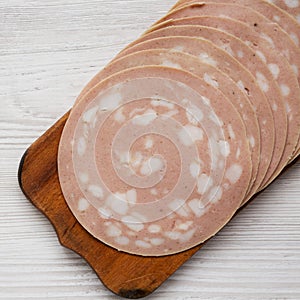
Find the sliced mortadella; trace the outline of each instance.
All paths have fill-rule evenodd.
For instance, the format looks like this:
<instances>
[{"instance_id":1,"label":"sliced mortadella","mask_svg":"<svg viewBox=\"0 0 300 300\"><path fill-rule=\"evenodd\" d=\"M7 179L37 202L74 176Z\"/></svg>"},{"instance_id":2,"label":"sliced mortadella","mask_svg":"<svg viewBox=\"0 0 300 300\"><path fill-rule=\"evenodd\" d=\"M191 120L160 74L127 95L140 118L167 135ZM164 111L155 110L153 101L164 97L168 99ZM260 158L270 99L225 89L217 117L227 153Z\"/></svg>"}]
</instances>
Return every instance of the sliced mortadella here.
<instances>
[{"instance_id":1,"label":"sliced mortadella","mask_svg":"<svg viewBox=\"0 0 300 300\"><path fill-rule=\"evenodd\" d=\"M289 35L290 39L294 42L294 46L290 46L290 42L286 45L285 54L288 57L292 55L298 55L300 49L296 50L295 46L299 47L300 39L300 25L284 11L272 4L266 1L256 0L210 0L203 2L201 2L194 0L188 1L180 1L175 5L176 9L172 10L164 17L155 23L154 27L159 24L169 20L194 16L207 15L211 15L223 17L229 17L248 24L251 26L264 37L277 47L282 43L280 48L285 45L280 39L282 36L282 32L276 33L276 29L275 24L277 23L281 29ZM271 36L265 33L266 27L271 32L270 26L272 26L275 33ZM293 65L295 72L299 73L297 65ZM294 64L300 60L296 58ZM284 41L287 38L283 37Z\"/></svg>"},{"instance_id":2,"label":"sliced mortadella","mask_svg":"<svg viewBox=\"0 0 300 300\"><path fill-rule=\"evenodd\" d=\"M222 30L239 37L243 41L254 50L256 54L260 56L268 66L274 78L280 86L284 101L288 118L288 123L287 140L283 155L276 171L272 176L265 184L266 185L275 179L286 165L290 162L291 158L294 157L299 148L300 118L300 90L297 77L291 64L298 61L297 65L300 65L300 51L285 33L279 28L273 28L274 24L266 27L264 33L271 37L273 32L279 36L268 41L244 23L228 18L209 16L202 17L196 17L171 20L170 23L164 23L162 27L169 26L197 25L208 26ZM269 51L270 47L279 50L282 55ZM239 55L245 54L241 51ZM186 30L193 30L192 26L191 28ZM287 52L288 45L290 50ZM287 45L285 49L283 44ZM210 13L214 13L213 9ZM288 58L289 62L285 59Z\"/></svg>"},{"instance_id":3,"label":"sliced mortadella","mask_svg":"<svg viewBox=\"0 0 300 300\"><path fill-rule=\"evenodd\" d=\"M207 40L199 38L185 37L167 37L165 38L159 38L141 43L123 52L123 55L149 49L165 49L177 51L179 50L199 58L203 61L217 68L228 75L246 95L251 103L257 115L261 133L261 151L259 168L256 180L256 184L259 186L262 182L269 167L274 147L274 120L270 106L263 92L262 92L255 79L248 70L230 55Z\"/></svg>"},{"instance_id":4,"label":"sliced mortadella","mask_svg":"<svg viewBox=\"0 0 300 300\"><path fill-rule=\"evenodd\" d=\"M166 28L162 28L149 33L136 41L135 43L139 43L145 41L161 37L180 36L184 36L201 37L211 41L219 47L223 49L229 54L236 59L248 69L256 79L261 89L265 94L271 106L274 119L281 124L275 127L275 144L272 159L266 175L260 187L262 189L275 174L281 161L285 147L287 138L287 116L285 104L281 91L277 82L274 78L263 58L258 55L244 42L232 35L220 30L214 28L202 26L167 26ZM276 53L273 53L273 59L276 59ZM126 48L122 53L127 53ZM243 52L243 56L238 54ZM265 57L269 57L267 53ZM270 49L271 53L274 50ZM130 51L131 47L127 49ZM280 64L283 62L278 61Z\"/></svg>"},{"instance_id":5,"label":"sliced mortadella","mask_svg":"<svg viewBox=\"0 0 300 300\"><path fill-rule=\"evenodd\" d=\"M173 67L174 68L185 70L201 78L209 84L218 89L231 101L237 110L243 112L239 112L241 117L244 121L251 151L252 169L252 180L247 195L252 196L258 188L253 185L256 179L260 158L260 131L256 114L248 98L231 78L213 66L203 62L197 57L178 51L162 49L156 49L152 50L146 50L134 53L116 60L111 63L95 76L91 82L84 89L78 99L79 102L86 93L104 79L114 74L123 70L139 66L156 65ZM240 156L239 151L236 156Z\"/></svg>"},{"instance_id":6,"label":"sliced mortadella","mask_svg":"<svg viewBox=\"0 0 300 300\"><path fill-rule=\"evenodd\" d=\"M300 46L300 13L299 0L289 0L285 1L279 0L280 1L274 0L276 3L272 4L273 1L251 0L207 0L203 2L203 3L207 4L211 3L230 4L236 4L240 6L244 6L249 9L249 11L255 10L256 11L263 15L271 21L277 23L280 27L286 31L298 47ZM185 1L179 1L173 9L176 10L182 7L195 3L202 3L200 0L189 0ZM244 15L245 19L248 18L248 15ZM289 13L288 8L292 14ZM240 15L243 15L242 11Z\"/></svg>"},{"instance_id":7,"label":"sliced mortadella","mask_svg":"<svg viewBox=\"0 0 300 300\"><path fill-rule=\"evenodd\" d=\"M264 39L266 40L273 49L277 49L289 62L294 73L298 80L298 88L293 87L293 79L286 75L286 83L282 82L280 86L284 95L291 100L287 107L287 112L295 116L289 116L289 120L298 123L292 126L298 127L298 132L297 145L293 157L297 156L300 149L299 114L300 103L299 102L300 64L300 51L299 47L300 33L300 25L284 11L273 5L264 1L256 0L211 0L205 2L205 5L196 1L185 1L173 12L169 14L170 19L177 18L178 14L181 15L186 12L190 8L185 4L190 3L194 10L200 12L204 15L223 16L235 19L248 24ZM240 38L244 33L241 27L235 29L235 35ZM295 142L295 137L291 133L290 138L289 145L291 140ZM272 62L271 67L275 68ZM281 172L280 167L277 173Z\"/></svg>"},{"instance_id":8,"label":"sliced mortadella","mask_svg":"<svg viewBox=\"0 0 300 300\"><path fill-rule=\"evenodd\" d=\"M145 66L119 72L103 81L87 93L81 101L72 110L63 132L59 147L58 162L59 179L64 196L71 210L83 227L97 239L121 251L146 256L160 256L181 252L205 241L218 232L231 218L239 207L247 191L251 178L251 154L244 124L233 104L216 88L188 72L168 67ZM233 132L236 139L230 138Z\"/></svg>"}]
</instances>

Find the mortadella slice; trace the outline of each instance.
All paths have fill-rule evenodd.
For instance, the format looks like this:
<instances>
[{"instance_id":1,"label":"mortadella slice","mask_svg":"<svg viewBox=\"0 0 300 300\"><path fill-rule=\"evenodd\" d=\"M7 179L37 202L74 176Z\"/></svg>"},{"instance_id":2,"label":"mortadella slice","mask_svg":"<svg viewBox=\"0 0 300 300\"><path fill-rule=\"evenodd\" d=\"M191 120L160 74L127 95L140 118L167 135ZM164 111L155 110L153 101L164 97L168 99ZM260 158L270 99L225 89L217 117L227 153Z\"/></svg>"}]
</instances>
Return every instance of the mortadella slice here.
<instances>
[{"instance_id":1,"label":"mortadella slice","mask_svg":"<svg viewBox=\"0 0 300 300\"><path fill-rule=\"evenodd\" d=\"M209 0L204 3L195 1L186 1L177 7L177 9L167 15L163 20L170 18L174 19L186 12L192 7L195 13L195 10L204 15L224 16L239 20L246 23L258 32L258 34L268 42L273 49L277 49L289 62L295 75L298 79L298 86L300 82L300 51L299 47L300 33L300 25L295 22L289 15L280 9L273 5L264 1L256 0L237 0L233 1L225 0ZM299 111L299 105L298 98L290 94L293 88L286 84L282 84L283 93L287 95L294 103L298 102L292 109L291 102L287 108L288 112L298 115ZM296 149L292 158L296 158L300 151L300 135L299 135ZM244 31L237 29L236 36L240 37ZM297 117L289 116L295 121L300 120ZM300 95L296 89L294 95ZM296 140L291 135L291 140ZM287 77L286 82L291 80ZM186 5L186 3L191 3L191 5ZM280 27L276 26L277 22ZM232 2L237 3L232 5Z\"/></svg>"},{"instance_id":2,"label":"mortadella slice","mask_svg":"<svg viewBox=\"0 0 300 300\"><path fill-rule=\"evenodd\" d=\"M296 65L300 65L300 51L294 44L287 35L282 32L279 28L274 27L274 32L279 38L274 38L270 41L265 39L260 35L244 23L228 18L209 16L197 17L177 19L172 20L168 23L165 22L162 27L170 26L195 25L208 26L222 30L237 36L255 51L267 64L274 77L280 85L284 97L286 109L288 116L288 130L287 135L288 137L281 161L276 171L266 184L268 184L275 179L286 165L287 165L298 150L300 129L300 90L298 80L291 66L288 66L288 62L285 57L289 58L289 63L298 62ZM271 47L279 50L282 55L277 55L269 51L265 55L266 49ZM266 26L264 33L271 37L273 32L273 24L270 28ZM291 50L286 52L288 45ZM210 13L214 13L213 9ZM191 32L194 29L190 28Z\"/></svg>"},{"instance_id":3,"label":"mortadella slice","mask_svg":"<svg viewBox=\"0 0 300 300\"><path fill-rule=\"evenodd\" d=\"M231 218L240 205L247 191L251 178L251 154L244 124L233 104L216 88L188 72L168 67L145 66L125 70L107 78L87 93L72 111L64 129L59 147L58 160L59 179L64 196L71 210L83 227L99 240L121 251L146 256L160 256L181 252L203 242L218 232ZM235 139L231 138L234 133Z\"/></svg>"},{"instance_id":4,"label":"mortadella slice","mask_svg":"<svg viewBox=\"0 0 300 300\"><path fill-rule=\"evenodd\" d=\"M255 0L208 0L204 1L190 0L184 1L179 1L173 9L174 10L180 8L189 4L198 3L207 3L236 4L244 6L250 9L258 12L263 15L271 21L277 23L280 27L286 31L298 47L300 46L300 14L299 1L297 0L285 1L290 3L294 1L294 5L296 9L294 10L293 17L286 11L273 4L269 1ZM295 2L298 2L298 7L297 7ZM296 19L299 14L299 20ZM284 1L280 1L282 5ZM286 4L285 8L289 7Z\"/></svg>"},{"instance_id":5,"label":"mortadella slice","mask_svg":"<svg viewBox=\"0 0 300 300\"><path fill-rule=\"evenodd\" d=\"M270 105L257 83L256 78L251 75L248 70L230 55L207 40L199 38L185 37L173 37L168 37L155 39L140 43L124 51L123 55L147 49L158 49L179 50L195 56L199 58L203 61L214 66L232 78L233 80L247 96L256 112L261 132L261 151L259 168L256 180L256 184L259 186L263 180L269 167L274 147L274 121Z\"/></svg>"},{"instance_id":6,"label":"mortadella slice","mask_svg":"<svg viewBox=\"0 0 300 300\"><path fill-rule=\"evenodd\" d=\"M232 35L210 27L200 26L173 26L156 30L145 35L134 43L139 43L148 40L154 39L159 37L178 36L183 36L202 37L213 42L213 43L227 51L230 55L234 57L249 70L256 79L261 88L265 94L272 108L273 117L282 125L275 127L275 143L273 155L266 175L260 187L261 189L265 187L268 182L274 177L280 165L287 139L287 115L284 101L279 86L281 83L274 79L272 74L267 65L261 57L247 45L239 39ZM289 69L289 65L284 64L279 60L275 52L270 49L270 53L265 55L269 63L275 60L278 65L282 66L281 72L287 72L285 67ZM126 50L120 53L126 53ZM239 53L243 53L242 57Z\"/></svg>"},{"instance_id":7,"label":"mortadella slice","mask_svg":"<svg viewBox=\"0 0 300 300\"><path fill-rule=\"evenodd\" d=\"M78 99L79 102L86 93L104 79L114 74L123 70L139 66L153 65L168 66L188 71L193 74L201 78L209 84L218 89L230 100L238 111L241 110L240 115L244 122L251 150L252 170L252 180L248 190L247 196L251 196L257 191L257 187L253 183L255 182L260 160L260 131L256 114L247 96L240 89L233 80L224 73L211 65L204 63L197 57L178 51L162 49L155 49L153 50L146 50L134 53L116 60L111 63L95 76L91 82L84 89Z\"/></svg>"}]
</instances>

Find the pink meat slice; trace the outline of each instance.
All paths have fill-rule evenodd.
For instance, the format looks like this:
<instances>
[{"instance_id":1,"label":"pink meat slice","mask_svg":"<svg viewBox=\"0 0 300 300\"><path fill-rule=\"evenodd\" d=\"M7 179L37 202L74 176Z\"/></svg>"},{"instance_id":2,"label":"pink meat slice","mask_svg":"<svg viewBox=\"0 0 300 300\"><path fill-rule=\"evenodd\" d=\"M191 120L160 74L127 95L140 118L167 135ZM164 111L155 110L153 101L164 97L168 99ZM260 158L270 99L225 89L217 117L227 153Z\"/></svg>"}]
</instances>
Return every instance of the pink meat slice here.
<instances>
[{"instance_id":1,"label":"pink meat slice","mask_svg":"<svg viewBox=\"0 0 300 300\"><path fill-rule=\"evenodd\" d=\"M269 1L261 0L233 0L229 2L229 0L210 0L206 1L188 0L179 0L171 9L170 11L177 10L177 9L190 4L203 2L204 3L210 3L208 2L217 3L235 3L239 5L249 6L264 15L269 19L274 21L279 24L282 24L281 28L286 28L288 31L291 30L291 32L297 32L297 27L296 23L300 24L300 4L299 0L267 0ZM293 24L287 24L285 23L288 19L288 23L290 23L292 18Z\"/></svg>"},{"instance_id":2,"label":"pink meat slice","mask_svg":"<svg viewBox=\"0 0 300 300\"><path fill-rule=\"evenodd\" d=\"M83 227L99 240L121 251L146 256L158 256L176 253L183 251L203 242L218 232L231 218L240 205L247 191L251 178L251 156L244 123L232 103L216 88L188 72L168 67L152 66L145 66L125 70L109 77L90 90L72 110L63 132L59 147L58 160L59 179L64 196L71 210ZM233 132L236 139L230 138Z\"/></svg>"},{"instance_id":3,"label":"pink meat slice","mask_svg":"<svg viewBox=\"0 0 300 300\"><path fill-rule=\"evenodd\" d=\"M214 66L229 76L241 89L246 95L251 103L257 114L259 124L261 132L261 151L259 168L256 180L256 184L260 185L264 178L270 163L274 147L274 120L270 106L264 94L259 87L255 79L246 68L230 55L207 40L199 38L185 37L171 37L159 38L143 42L123 52L124 56L127 52L127 54L149 49L158 49L179 50L197 57L203 61Z\"/></svg>"},{"instance_id":4,"label":"pink meat slice","mask_svg":"<svg viewBox=\"0 0 300 300\"><path fill-rule=\"evenodd\" d=\"M284 11L273 5L264 1L256 0L237 0L233 1L225 0L213 0L205 1L205 4L193 0L191 1L185 1L182 3L178 3L174 11L170 12L163 20L169 19L177 19L177 16L187 12L188 9L192 6L195 10L200 12L199 7L201 7L202 15L224 16L239 20L248 24L260 34L265 40L269 42L272 47L280 51L280 53L286 57L298 79L298 86L300 81L300 51L299 47L300 33L300 25ZM297 145L293 158L297 157L300 153L300 136L299 135ZM290 92L291 88L284 84L282 88L284 89L284 93ZM289 107L287 109L290 113L293 109ZM280 27L276 27L275 21ZM293 99L293 95L288 95L292 99ZM294 111L298 114L298 108ZM243 34L241 30L239 34ZM300 120L295 118L292 120ZM299 109L299 102L297 106Z\"/></svg>"},{"instance_id":5,"label":"pink meat slice","mask_svg":"<svg viewBox=\"0 0 300 300\"><path fill-rule=\"evenodd\" d=\"M134 43L140 43L144 41L154 39L159 37L180 36L184 36L201 37L211 41L218 46L227 51L230 55L234 57L249 70L256 79L261 88L265 94L272 108L273 117L281 124L275 128L275 145L273 154L269 168L260 188L263 189L270 180L275 177L282 158L286 143L287 135L287 115L283 98L280 89L271 72L261 57L256 54L252 49L239 39L232 35L213 28L202 26L173 26L156 30L145 35ZM268 58L269 63L275 60L279 64L281 64L275 52L270 49L268 54L264 55ZM120 53L126 54L131 48L130 46L129 49ZM238 55L241 51L244 55L242 56ZM272 51L273 53L272 59L270 59ZM287 70L281 70L281 72L287 72ZM287 63L287 68L290 68Z\"/></svg>"},{"instance_id":6,"label":"pink meat slice","mask_svg":"<svg viewBox=\"0 0 300 300\"><path fill-rule=\"evenodd\" d=\"M153 50L146 50L134 53L114 61L107 66L92 79L82 92L78 99L79 102L85 93L86 93L104 79L114 74L123 70L139 66L156 65L173 67L179 69L185 70L201 78L209 84L219 89L233 104L237 110L242 110L241 117L244 121L251 151L252 169L252 180L247 193L248 198L252 196L257 190L257 188L254 184L258 170L260 158L260 131L256 114L247 96L240 89L233 80L224 73L211 65L204 63L197 57L178 51L162 49L155 49Z\"/></svg>"},{"instance_id":7,"label":"pink meat slice","mask_svg":"<svg viewBox=\"0 0 300 300\"><path fill-rule=\"evenodd\" d=\"M300 46L300 14L299 1L297 0L286 1L287 4L292 4L289 6L295 6L294 8L290 7L293 11L292 15L287 12L288 5L285 5L285 1L279 0L281 1L274 0L275 4L269 3L272 1L252 0L207 0L202 3L219 3L224 4L224 3L231 4L236 4L244 6L252 10L259 12L271 21L276 23L283 29L288 33L297 46ZM202 1L192 0L187 0L183 1L179 1L173 9L174 10L190 4L203 2ZM276 5L279 4L281 8Z\"/></svg>"},{"instance_id":8,"label":"pink meat slice","mask_svg":"<svg viewBox=\"0 0 300 300\"><path fill-rule=\"evenodd\" d=\"M170 26L195 25L210 26L227 32L237 36L246 43L262 57L267 64L272 73L274 78L279 82L283 93L288 117L288 137L282 158L277 170L267 184L277 177L284 167L290 162L291 158L297 156L296 154L299 148L300 120L300 91L297 74L291 66L286 68L288 65L286 59L281 56L273 56L274 61L267 62L264 53L269 47L275 46L282 54L288 58L290 64L296 63L296 70L300 64L300 51L289 38L288 36L281 32L279 28L273 28L273 24L269 27L264 29L264 33L271 37L273 32L278 36L270 42L266 40L244 23L233 20L234 19L209 16L202 17L197 17L177 19L172 20L168 23L164 23L162 27ZM291 50L287 53L286 49L283 45L289 45ZM212 10L212 14L216 10Z\"/></svg>"}]
</instances>

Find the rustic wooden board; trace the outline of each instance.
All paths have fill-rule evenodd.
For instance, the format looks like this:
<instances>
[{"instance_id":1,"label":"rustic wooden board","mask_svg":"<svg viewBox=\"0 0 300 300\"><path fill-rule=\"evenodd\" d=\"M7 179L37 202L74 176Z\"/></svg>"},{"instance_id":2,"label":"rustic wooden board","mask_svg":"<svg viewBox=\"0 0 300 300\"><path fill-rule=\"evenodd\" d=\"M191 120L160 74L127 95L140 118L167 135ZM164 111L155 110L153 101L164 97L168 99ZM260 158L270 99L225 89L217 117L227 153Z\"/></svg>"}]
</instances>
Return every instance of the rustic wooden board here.
<instances>
[{"instance_id":1,"label":"rustic wooden board","mask_svg":"<svg viewBox=\"0 0 300 300\"><path fill-rule=\"evenodd\" d=\"M156 289L171 275L194 254L200 249L202 245L176 255L161 257L143 257L120 252L102 243L90 235L77 221L69 209L62 194L58 178L57 167L57 155L59 142L62 131L69 114L67 113L29 148L24 155L20 164L19 173L19 182L23 192L26 196L50 221L55 229L61 244L82 256L89 263L105 286L114 293L120 296L132 299L142 298L150 294Z\"/></svg>"},{"instance_id":2,"label":"rustic wooden board","mask_svg":"<svg viewBox=\"0 0 300 300\"><path fill-rule=\"evenodd\" d=\"M144 297L150 294L158 287L200 248L201 246L196 247L188 251L175 255L160 257L144 257L127 254L116 250L102 243L90 235L77 221L69 209L65 201L60 188L57 171L57 154L60 137L68 115L66 114L27 150L22 159L19 171L19 179L20 185L24 193L27 197L50 221L53 225L57 233L60 243L64 246L74 251L87 260L105 286L113 292L123 297L134 299Z\"/></svg>"}]
</instances>

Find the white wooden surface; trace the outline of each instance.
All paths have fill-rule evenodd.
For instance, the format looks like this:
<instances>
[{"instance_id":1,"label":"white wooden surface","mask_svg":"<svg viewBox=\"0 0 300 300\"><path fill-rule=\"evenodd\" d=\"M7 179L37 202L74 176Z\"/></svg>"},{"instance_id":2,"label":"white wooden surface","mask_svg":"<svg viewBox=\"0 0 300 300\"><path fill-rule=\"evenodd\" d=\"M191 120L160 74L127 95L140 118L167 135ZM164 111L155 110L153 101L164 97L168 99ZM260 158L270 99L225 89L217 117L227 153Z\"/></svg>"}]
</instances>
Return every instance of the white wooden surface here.
<instances>
[{"instance_id":1,"label":"white wooden surface","mask_svg":"<svg viewBox=\"0 0 300 300\"><path fill-rule=\"evenodd\" d=\"M0 299L118 299L105 289L85 261L72 252L60 246L53 229L49 223L25 198L18 187L17 178L18 163L25 149L61 116L72 104L76 96L91 77L111 59L121 49L140 34L154 21L164 14L175 1L171 0L113 0L0 0L0 212ZM279 179L238 216L160 288L148 299L248 299L300 299L300 162Z\"/></svg>"}]
</instances>

